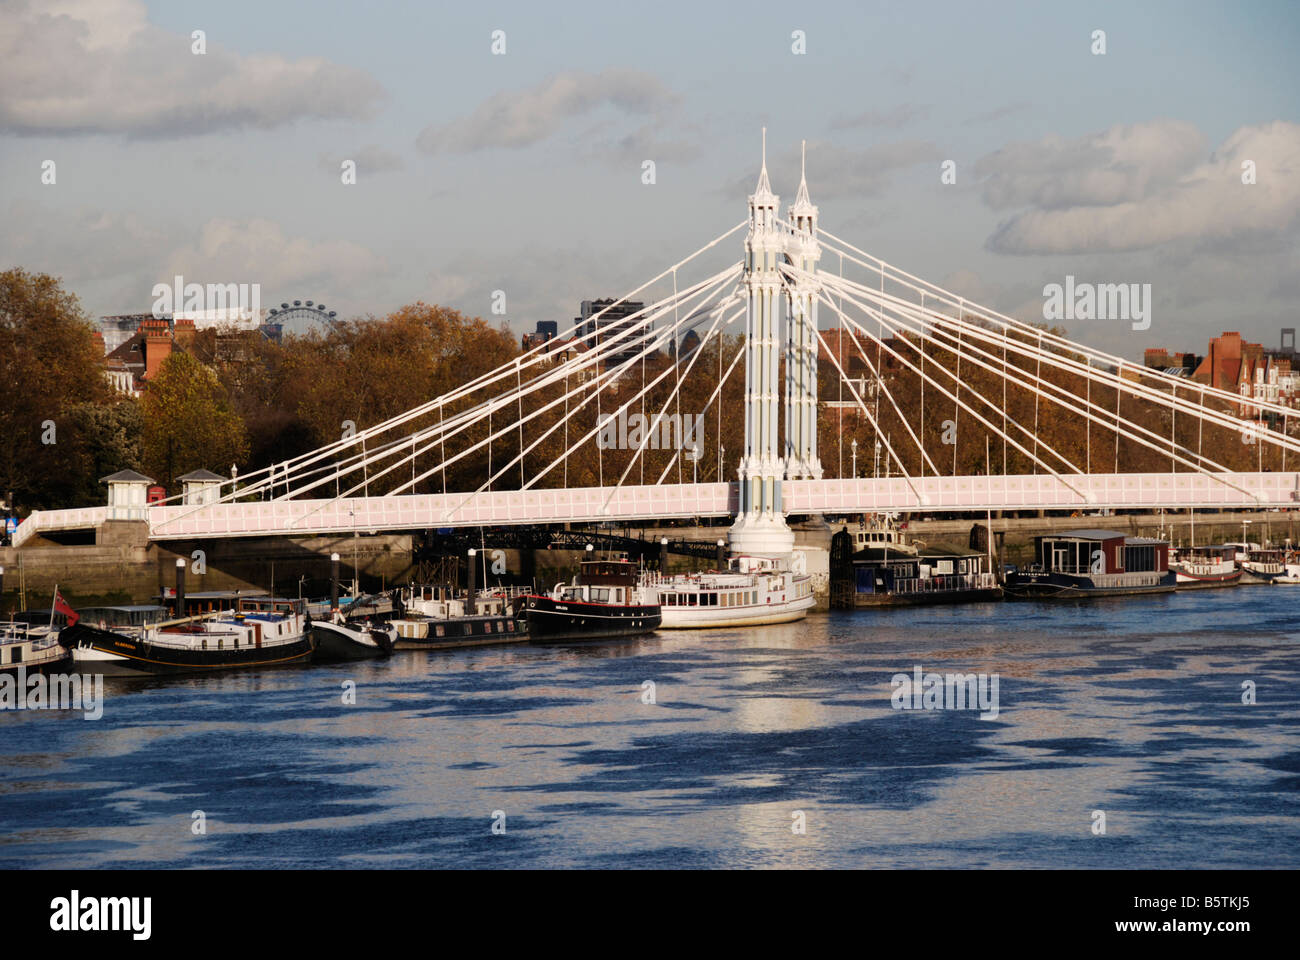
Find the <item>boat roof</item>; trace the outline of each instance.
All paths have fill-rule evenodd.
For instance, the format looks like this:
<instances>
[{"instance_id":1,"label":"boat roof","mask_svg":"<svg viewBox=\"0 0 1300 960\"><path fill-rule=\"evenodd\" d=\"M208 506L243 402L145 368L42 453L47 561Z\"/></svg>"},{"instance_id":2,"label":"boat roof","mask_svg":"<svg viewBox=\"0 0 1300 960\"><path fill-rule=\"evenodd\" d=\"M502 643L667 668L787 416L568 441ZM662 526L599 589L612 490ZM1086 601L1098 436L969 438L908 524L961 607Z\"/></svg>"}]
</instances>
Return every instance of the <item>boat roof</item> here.
<instances>
[{"instance_id":1,"label":"boat roof","mask_svg":"<svg viewBox=\"0 0 1300 960\"><path fill-rule=\"evenodd\" d=\"M1106 540L1127 537L1122 533L1117 531L1097 528L1080 529L1057 532L1041 535L1045 537L1069 538L1089 540Z\"/></svg>"}]
</instances>

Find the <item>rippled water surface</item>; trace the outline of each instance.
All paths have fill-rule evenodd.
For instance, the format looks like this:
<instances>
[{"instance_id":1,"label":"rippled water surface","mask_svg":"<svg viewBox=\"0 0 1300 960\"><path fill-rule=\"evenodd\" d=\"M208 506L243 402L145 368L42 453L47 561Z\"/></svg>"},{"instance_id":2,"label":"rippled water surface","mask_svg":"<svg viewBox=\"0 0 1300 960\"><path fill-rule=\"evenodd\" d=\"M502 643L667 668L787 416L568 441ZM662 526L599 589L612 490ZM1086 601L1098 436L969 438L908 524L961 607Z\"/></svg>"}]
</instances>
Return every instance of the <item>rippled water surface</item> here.
<instances>
[{"instance_id":1,"label":"rippled water surface","mask_svg":"<svg viewBox=\"0 0 1300 960\"><path fill-rule=\"evenodd\" d=\"M510 647L451 653L400 653L387 662L280 669L192 679L109 681L102 720L51 712L0 712L0 867L318 867L1294 867L1300 865L1300 587L1241 588L1079 605L995 604L817 616L797 624L753 629L663 633L637 641L554 648ZM1000 715L986 720L973 711L902 711L891 708L891 677L919 665L928 671L998 674ZM1244 680L1256 683L1258 703L1242 704ZM341 702L346 680L356 682L356 706ZM206 834L191 830L195 810L205 812ZM1105 812L1105 836L1092 833L1097 810ZM654 681L655 704L642 703L645 681ZM791 829L802 810L807 832Z\"/></svg>"}]
</instances>

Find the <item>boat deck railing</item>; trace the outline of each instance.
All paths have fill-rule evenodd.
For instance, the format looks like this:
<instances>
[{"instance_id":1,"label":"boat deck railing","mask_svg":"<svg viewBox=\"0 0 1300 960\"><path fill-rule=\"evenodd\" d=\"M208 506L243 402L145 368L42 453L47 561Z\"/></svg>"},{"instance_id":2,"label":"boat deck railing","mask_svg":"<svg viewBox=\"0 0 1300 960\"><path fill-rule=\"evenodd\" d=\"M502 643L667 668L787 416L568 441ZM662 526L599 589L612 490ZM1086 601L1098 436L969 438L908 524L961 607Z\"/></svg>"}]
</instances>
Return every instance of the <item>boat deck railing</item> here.
<instances>
[{"instance_id":1,"label":"boat deck railing","mask_svg":"<svg viewBox=\"0 0 1300 960\"><path fill-rule=\"evenodd\" d=\"M919 594L968 590L981 590L992 589L997 586L994 573L979 573L977 574L961 574L939 575L923 578L907 578L894 581L893 592L897 594Z\"/></svg>"}]
</instances>

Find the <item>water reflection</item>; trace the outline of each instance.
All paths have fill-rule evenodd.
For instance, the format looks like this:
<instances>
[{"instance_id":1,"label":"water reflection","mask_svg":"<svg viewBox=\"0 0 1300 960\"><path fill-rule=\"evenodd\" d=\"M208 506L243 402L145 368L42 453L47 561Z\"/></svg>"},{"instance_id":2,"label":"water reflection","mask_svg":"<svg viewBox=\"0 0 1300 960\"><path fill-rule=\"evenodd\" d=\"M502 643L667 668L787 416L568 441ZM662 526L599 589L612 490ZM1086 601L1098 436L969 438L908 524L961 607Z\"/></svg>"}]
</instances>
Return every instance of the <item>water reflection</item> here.
<instances>
[{"instance_id":1,"label":"water reflection","mask_svg":"<svg viewBox=\"0 0 1300 960\"><path fill-rule=\"evenodd\" d=\"M1300 861L1297 792L1300 776L1296 590L1244 588L1092 605L988 605L812 616L804 623L749 630L664 632L646 640L540 648L525 646L401 654L388 661L107 684L103 720L50 713L0 713L0 864L7 866L542 866L858 867L867 866L1296 866ZM928 671L999 674L1000 714L892 710L890 677L916 665ZM1106 811L1107 835L1091 834L1092 811ZM1241 703L1242 680L1257 684L1258 704ZM190 831L195 809L207 815L207 834ZM493 811L505 812L506 834L491 834ZM344 703L344 682L355 683L355 705Z\"/></svg>"}]
</instances>

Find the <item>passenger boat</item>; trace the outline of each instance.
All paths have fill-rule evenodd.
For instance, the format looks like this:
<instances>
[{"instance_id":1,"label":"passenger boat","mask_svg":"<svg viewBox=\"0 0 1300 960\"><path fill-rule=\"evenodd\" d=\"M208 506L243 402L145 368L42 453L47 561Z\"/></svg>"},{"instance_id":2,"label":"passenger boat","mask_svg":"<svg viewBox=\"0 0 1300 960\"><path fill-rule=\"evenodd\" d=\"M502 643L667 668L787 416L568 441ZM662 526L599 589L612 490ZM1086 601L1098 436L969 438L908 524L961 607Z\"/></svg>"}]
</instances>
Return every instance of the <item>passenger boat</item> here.
<instances>
[{"instance_id":1,"label":"passenger boat","mask_svg":"<svg viewBox=\"0 0 1300 960\"><path fill-rule=\"evenodd\" d=\"M775 560L763 557L740 556L730 557L727 571L662 577L654 573L645 573L640 580L643 589L657 593L661 608L661 629L685 629L745 626L784 623L803 619L814 603L810 576L802 571L803 555L797 552L794 564L799 570L783 569Z\"/></svg>"},{"instance_id":2,"label":"passenger boat","mask_svg":"<svg viewBox=\"0 0 1300 960\"><path fill-rule=\"evenodd\" d=\"M385 658L393 653L398 633L391 623L349 622L340 613L332 620L311 620L309 628L314 646L312 661L326 663Z\"/></svg>"},{"instance_id":3,"label":"passenger boat","mask_svg":"<svg viewBox=\"0 0 1300 960\"><path fill-rule=\"evenodd\" d=\"M303 601L262 596L241 598L235 608L134 627L98 627L81 620L62 629L59 642L70 648L74 664L91 672L125 676L211 672L224 669L304 663L310 659L315 645Z\"/></svg>"},{"instance_id":4,"label":"passenger boat","mask_svg":"<svg viewBox=\"0 0 1300 960\"><path fill-rule=\"evenodd\" d=\"M48 624L36 625L19 621L0 622L0 673L14 675L22 668L27 674L55 672L70 665L69 651L59 643L59 628Z\"/></svg>"},{"instance_id":5,"label":"passenger boat","mask_svg":"<svg viewBox=\"0 0 1300 960\"><path fill-rule=\"evenodd\" d=\"M1105 530L1076 530L1035 537L1036 562L1023 569L1015 569L1008 574L1004 589L1007 600L1049 599L1053 600L1080 599L1173 592L1177 575L1168 566L1169 542L1161 540L1126 536L1120 532Z\"/></svg>"},{"instance_id":6,"label":"passenger boat","mask_svg":"<svg viewBox=\"0 0 1300 960\"><path fill-rule=\"evenodd\" d=\"M512 607L531 591L524 591L516 596L512 590L501 590L489 595L480 594L476 597L473 614L467 614L465 600L448 585L411 586L396 590L392 598L394 618L391 622L397 633L395 649L441 649L526 642L529 635L527 619L516 616Z\"/></svg>"},{"instance_id":7,"label":"passenger boat","mask_svg":"<svg viewBox=\"0 0 1300 960\"><path fill-rule=\"evenodd\" d=\"M528 594L521 600L532 643L590 640L641 635L652 632L660 626L662 619L661 607L654 589L639 586L637 566L625 559L581 562L579 575L569 584L559 583L549 595Z\"/></svg>"},{"instance_id":8,"label":"passenger boat","mask_svg":"<svg viewBox=\"0 0 1300 960\"><path fill-rule=\"evenodd\" d=\"M1169 567L1176 574L1176 588L1180 590L1233 586L1241 583L1242 569L1236 562L1233 547L1229 545L1210 545L1184 548L1174 551Z\"/></svg>"},{"instance_id":9,"label":"passenger boat","mask_svg":"<svg viewBox=\"0 0 1300 960\"><path fill-rule=\"evenodd\" d=\"M925 546L902 542L896 528L888 521L877 519L853 532L845 527L831 538L831 606L840 609L996 601L1004 595L986 554L975 551Z\"/></svg>"},{"instance_id":10,"label":"passenger boat","mask_svg":"<svg viewBox=\"0 0 1300 960\"><path fill-rule=\"evenodd\" d=\"M1243 583L1270 584L1287 575L1285 552L1277 549L1256 549L1247 550L1245 558L1241 563Z\"/></svg>"}]
</instances>

